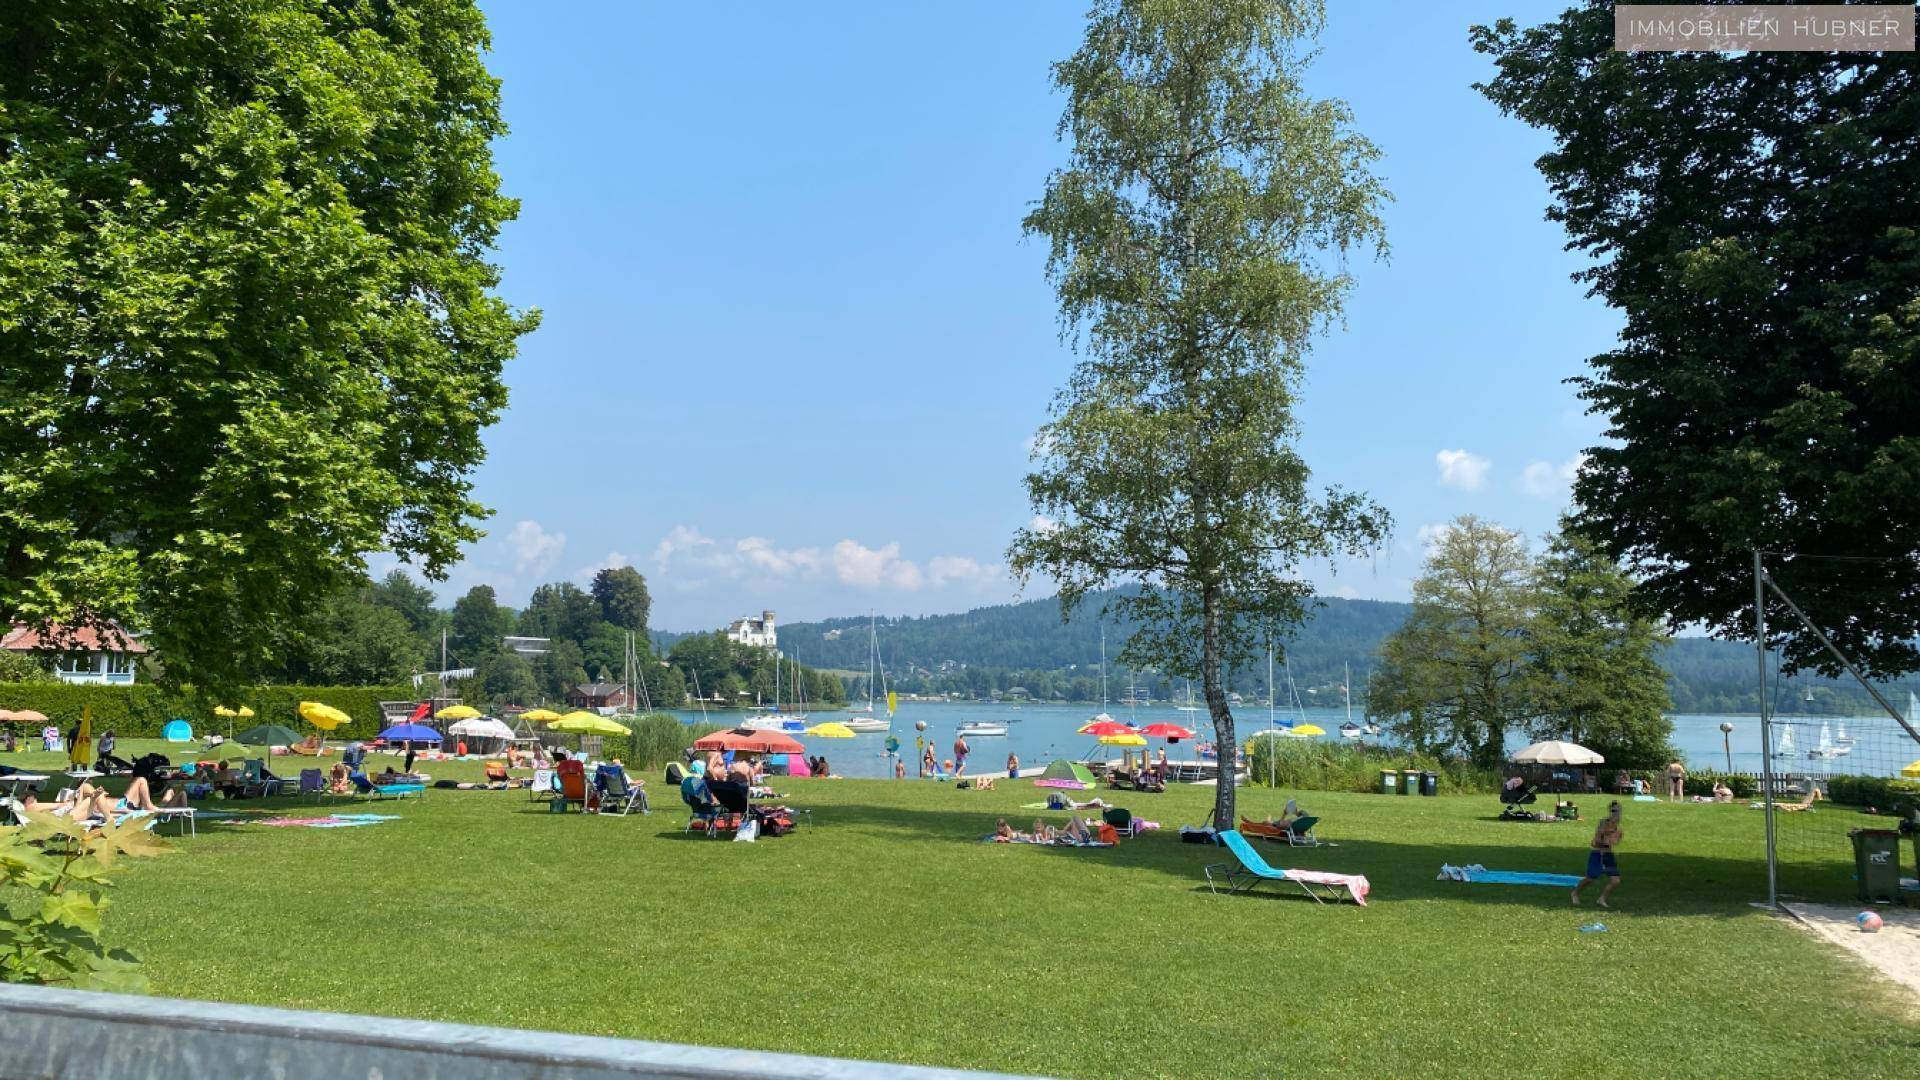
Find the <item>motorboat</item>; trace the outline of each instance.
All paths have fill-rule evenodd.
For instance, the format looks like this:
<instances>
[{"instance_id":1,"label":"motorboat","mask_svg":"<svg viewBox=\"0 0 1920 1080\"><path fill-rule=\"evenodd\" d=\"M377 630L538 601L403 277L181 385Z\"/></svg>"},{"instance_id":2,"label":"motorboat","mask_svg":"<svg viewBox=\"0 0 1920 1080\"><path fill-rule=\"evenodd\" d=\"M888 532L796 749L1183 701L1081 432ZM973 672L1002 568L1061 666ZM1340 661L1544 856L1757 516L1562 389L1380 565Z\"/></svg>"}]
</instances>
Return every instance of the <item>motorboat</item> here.
<instances>
[{"instance_id":1,"label":"motorboat","mask_svg":"<svg viewBox=\"0 0 1920 1080\"><path fill-rule=\"evenodd\" d=\"M857 734L886 732L890 730L890 719L868 715L857 715L838 721L845 727Z\"/></svg>"},{"instance_id":2,"label":"motorboat","mask_svg":"<svg viewBox=\"0 0 1920 1080\"><path fill-rule=\"evenodd\" d=\"M805 731L808 718L806 714L791 714L773 710L766 710L749 717L741 723L741 727L758 730L771 730L789 733L800 733Z\"/></svg>"},{"instance_id":3,"label":"motorboat","mask_svg":"<svg viewBox=\"0 0 1920 1080\"><path fill-rule=\"evenodd\" d=\"M1342 739L1359 739L1365 734L1365 727L1350 720L1340 725L1339 730Z\"/></svg>"},{"instance_id":4,"label":"motorboat","mask_svg":"<svg viewBox=\"0 0 1920 1080\"><path fill-rule=\"evenodd\" d=\"M957 735L982 737L1007 736L1008 730L1005 724L991 721L968 721L959 725L956 731Z\"/></svg>"}]
</instances>

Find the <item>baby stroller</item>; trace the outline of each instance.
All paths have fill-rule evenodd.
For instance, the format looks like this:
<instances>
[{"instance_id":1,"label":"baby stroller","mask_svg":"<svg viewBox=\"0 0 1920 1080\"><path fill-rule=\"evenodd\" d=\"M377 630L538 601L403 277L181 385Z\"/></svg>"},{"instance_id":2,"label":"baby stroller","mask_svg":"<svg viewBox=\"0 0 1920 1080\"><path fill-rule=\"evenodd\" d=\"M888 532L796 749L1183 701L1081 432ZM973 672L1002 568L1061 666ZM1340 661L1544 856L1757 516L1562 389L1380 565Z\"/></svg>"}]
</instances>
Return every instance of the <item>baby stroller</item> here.
<instances>
[{"instance_id":1,"label":"baby stroller","mask_svg":"<svg viewBox=\"0 0 1920 1080\"><path fill-rule=\"evenodd\" d=\"M1503 807L1499 816L1501 820L1519 820L1528 821L1537 820L1533 812L1522 808L1537 801L1537 786L1519 777L1513 777L1502 789L1500 797Z\"/></svg>"}]
</instances>

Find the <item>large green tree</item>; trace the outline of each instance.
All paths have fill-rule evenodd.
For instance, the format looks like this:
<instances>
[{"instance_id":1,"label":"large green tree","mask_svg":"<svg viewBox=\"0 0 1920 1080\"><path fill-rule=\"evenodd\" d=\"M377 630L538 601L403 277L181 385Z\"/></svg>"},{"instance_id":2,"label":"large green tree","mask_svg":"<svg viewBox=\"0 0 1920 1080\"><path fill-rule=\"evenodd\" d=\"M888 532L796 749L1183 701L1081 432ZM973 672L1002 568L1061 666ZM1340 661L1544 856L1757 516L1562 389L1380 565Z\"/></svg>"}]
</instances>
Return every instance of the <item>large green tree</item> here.
<instances>
[{"instance_id":1,"label":"large green tree","mask_svg":"<svg viewBox=\"0 0 1920 1080\"><path fill-rule=\"evenodd\" d=\"M632 566L604 568L595 574L590 586L590 594L600 606L602 619L616 628L645 634L650 613L651 599L644 577Z\"/></svg>"},{"instance_id":2,"label":"large green tree","mask_svg":"<svg viewBox=\"0 0 1920 1080\"><path fill-rule=\"evenodd\" d=\"M1413 588L1413 607L1404 625L1381 645L1379 663L1367 686L1367 708L1403 741L1423 751L1459 753L1486 767L1502 761L1507 731L1529 725L1538 714L1529 655L1533 610L1533 568L1524 539L1516 532L1470 515L1454 520L1443 532Z\"/></svg>"},{"instance_id":3,"label":"large green tree","mask_svg":"<svg viewBox=\"0 0 1920 1080\"><path fill-rule=\"evenodd\" d=\"M1530 729L1535 738L1568 739L1601 753L1609 763L1632 768L1655 768L1671 760L1668 678L1657 657L1668 641L1657 620L1640 611L1633 600L1634 582L1581 535L1564 531L1554 537L1536 564L1534 610L1528 649L1536 706Z\"/></svg>"},{"instance_id":4,"label":"large green tree","mask_svg":"<svg viewBox=\"0 0 1920 1080\"><path fill-rule=\"evenodd\" d=\"M454 661L460 666L475 665L505 648L503 638L514 631L513 612L499 604L495 591L490 585L475 585L456 601L449 620L448 643Z\"/></svg>"},{"instance_id":5,"label":"large green tree","mask_svg":"<svg viewBox=\"0 0 1920 1080\"><path fill-rule=\"evenodd\" d=\"M1139 623L1120 656L1130 666L1166 670L1200 682L1219 745L1237 743L1223 673L1305 618L1310 590L1296 572L1301 562L1373 547L1388 530L1388 514L1361 496L1334 490L1312 493L1308 468L1296 451L1295 395L1310 342L1337 317L1350 286L1344 255L1383 244L1379 207L1387 195L1370 170L1378 151L1353 130L1344 104L1310 97L1302 86L1311 37L1322 26L1323 8L1312 0L1097 0L1079 51L1054 67L1055 84L1069 99L1059 128L1073 148L1024 226L1049 243L1049 275L1082 356L1035 442L1035 469L1026 482L1040 521L1016 535L1008 556L1023 582L1038 574L1057 582L1065 616L1091 591L1130 580L1140 587L1117 601L1122 615ZM1218 786L1215 820L1233 821L1235 785Z\"/></svg>"},{"instance_id":6,"label":"large green tree","mask_svg":"<svg viewBox=\"0 0 1920 1080\"><path fill-rule=\"evenodd\" d=\"M418 642L404 617L374 601L371 586L342 591L326 601L317 611L288 623L293 632L280 635L275 648L280 660L268 673L271 677L294 683L321 685L382 685L400 682L414 671L418 660Z\"/></svg>"},{"instance_id":7,"label":"large green tree","mask_svg":"<svg viewBox=\"0 0 1920 1080\"><path fill-rule=\"evenodd\" d=\"M562 581L538 586L518 616L518 627L523 634L567 641L583 648L595 635L601 623L600 608L590 595L571 582Z\"/></svg>"},{"instance_id":8,"label":"large green tree","mask_svg":"<svg viewBox=\"0 0 1920 1080\"><path fill-rule=\"evenodd\" d=\"M489 35L474 0L203 0L41 0L0 5L0 623L114 617L144 628L169 677L218 691L265 661L278 622L318 606L362 576L366 552L395 551L437 575L479 531L469 475L483 457L481 433L506 404L502 367L535 321L494 295L500 277L487 254L517 205L499 193L489 145L503 134L498 85L482 62Z\"/></svg>"},{"instance_id":9,"label":"large green tree","mask_svg":"<svg viewBox=\"0 0 1920 1080\"><path fill-rule=\"evenodd\" d=\"M1594 262L1577 276L1623 316L1618 346L1594 358L1581 393L1609 427L1576 481L1577 528L1633 571L1648 610L1729 636L1752 638L1752 551L1768 550L1770 568L1814 620L1871 672L1892 675L1920 662L1920 257L1920 54L1909 52L1624 53L1612 51L1613 4L1587 0L1544 26L1524 30L1507 21L1473 30L1474 47L1494 58L1497 74L1480 89L1505 112L1551 133L1555 147L1537 162L1555 198L1548 214ZM1832 671L1817 642L1782 608L1768 622L1790 665L1811 662Z\"/></svg>"}]
</instances>

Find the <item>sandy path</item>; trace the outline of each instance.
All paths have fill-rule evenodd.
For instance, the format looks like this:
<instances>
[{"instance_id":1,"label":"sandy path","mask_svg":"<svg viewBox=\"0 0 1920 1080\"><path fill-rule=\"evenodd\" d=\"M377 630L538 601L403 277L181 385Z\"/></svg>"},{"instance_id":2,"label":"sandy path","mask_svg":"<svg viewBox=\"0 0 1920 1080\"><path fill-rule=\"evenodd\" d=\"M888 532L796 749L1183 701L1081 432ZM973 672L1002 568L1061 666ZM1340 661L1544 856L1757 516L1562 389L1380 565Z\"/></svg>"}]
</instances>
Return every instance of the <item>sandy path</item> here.
<instances>
[{"instance_id":1,"label":"sandy path","mask_svg":"<svg viewBox=\"0 0 1920 1080\"><path fill-rule=\"evenodd\" d=\"M1916 995L1920 997L1920 910L1886 905L1870 906L1885 922L1879 933L1863 933L1853 919L1868 906L1795 903L1782 905L1799 918L1795 921L1820 937L1857 956Z\"/></svg>"}]
</instances>

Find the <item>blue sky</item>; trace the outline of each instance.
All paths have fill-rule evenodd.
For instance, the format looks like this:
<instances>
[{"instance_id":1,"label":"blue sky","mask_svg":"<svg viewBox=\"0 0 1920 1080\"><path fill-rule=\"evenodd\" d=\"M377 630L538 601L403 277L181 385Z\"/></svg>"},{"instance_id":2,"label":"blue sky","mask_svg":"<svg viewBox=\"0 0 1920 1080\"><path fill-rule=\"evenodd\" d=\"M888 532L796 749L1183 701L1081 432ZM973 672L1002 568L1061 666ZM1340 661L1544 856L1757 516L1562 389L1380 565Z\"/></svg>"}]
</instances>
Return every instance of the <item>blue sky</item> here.
<instances>
[{"instance_id":1,"label":"blue sky","mask_svg":"<svg viewBox=\"0 0 1920 1080\"><path fill-rule=\"evenodd\" d=\"M1076 3L761 5L745 11L609 0L487 1L511 134L496 147L505 190L523 203L499 250L508 300L545 311L509 372L511 411L491 430L476 493L497 513L442 589L448 597L484 581L517 605L535 585L629 562L649 577L658 628L692 630L771 607L788 621L877 610L886 615L951 611L1016 597L1001 565L1009 535L1032 516L1021 486L1027 443L1073 360L1061 342L1040 245L1021 238L1018 221L1063 157L1047 66L1076 47L1085 10ZM1467 26L1505 15L1540 23L1565 4L1506 2L1395 6L1391 19L1335 5L1312 90L1350 101L1358 127L1385 151L1381 171L1397 200L1387 213L1391 260L1360 267L1346 323L1315 349L1300 405L1304 452L1319 480L1368 491L1396 514L1397 538L1378 558L1305 570L1330 593L1401 600L1419 567L1423 532L1465 511L1541 534L1566 504L1565 471L1597 430L1563 381L1611 342L1618 320L1568 278L1580 263L1542 215L1548 196L1531 163L1548 144L1469 89L1489 69L1467 44Z\"/></svg>"}]
</instances>

